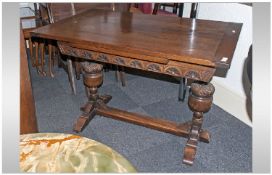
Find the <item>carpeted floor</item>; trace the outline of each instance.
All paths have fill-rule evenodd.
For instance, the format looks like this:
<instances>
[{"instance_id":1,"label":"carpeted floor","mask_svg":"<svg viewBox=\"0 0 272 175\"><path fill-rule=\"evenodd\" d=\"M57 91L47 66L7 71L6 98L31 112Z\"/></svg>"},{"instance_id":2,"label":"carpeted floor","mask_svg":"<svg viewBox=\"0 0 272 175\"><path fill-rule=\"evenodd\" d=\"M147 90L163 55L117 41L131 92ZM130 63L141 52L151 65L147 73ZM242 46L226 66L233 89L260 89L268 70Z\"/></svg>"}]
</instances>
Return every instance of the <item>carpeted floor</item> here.
<instances>
[{"instance_id":1,"label":"carpeted floor","mask_svg":"<svg viewBox=\"0 0 272 175\"><path fill-rule=\"evenodd\" d=\"M129 160L136 168L140 172L165 172L169 173L182 172L252 172L252 129L248 126L240 121L217 106L213 105L210 111L205 115L203 127L211 132L211 143L207 144L200 141L195 161L193 166L190 166L182 164L183 149L187 139L135 125L99 116L95 117L80 135L96 140L113 148ZM188 108L187 103L178 102L178 81L173 80L168 77L167 79L172 81L167 81L160 77L149 77L133 74L126 74L127 86L123 88L115 79L114 71L104 72L104 83L98 91L103 94L106 93L112 95L113 99L109 102L110 106L116 107L130 111L156 116L174 121L181 122L191 120L192 114ZM69 133L76 134L71 130L76 119L81 113L79 109L86 101L85 91L83 86L82 79L77 81L77 95L72 95L67 75L63 69L54 68L55 78L43 77L38 76L35 68L30 68L34 96L39 130L41 132L52 132Z\"/></svg>"}]
</instances>

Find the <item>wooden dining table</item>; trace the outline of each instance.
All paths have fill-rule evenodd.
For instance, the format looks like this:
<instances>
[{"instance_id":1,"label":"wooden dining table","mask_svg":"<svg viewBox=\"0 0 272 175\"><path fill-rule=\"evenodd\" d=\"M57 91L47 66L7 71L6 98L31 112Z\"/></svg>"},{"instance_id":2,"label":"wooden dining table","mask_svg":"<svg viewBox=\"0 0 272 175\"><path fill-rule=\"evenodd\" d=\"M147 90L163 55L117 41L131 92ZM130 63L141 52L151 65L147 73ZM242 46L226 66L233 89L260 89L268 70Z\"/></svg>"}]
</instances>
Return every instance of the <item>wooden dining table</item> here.
<instances>
[{"instance_id":1,"label":"wooden dining table","mask_svg":"<svg viewBox=\"0 0 272 175\"><path fill-rule=\"evenodd\" d=\"M112 12L104 10L96 10L92 9L80 14L40 28L31 32L31 36L51 40L57 41L61 54L71 56L67 59L82 58L83 76L83 82L88 91L88 100L85 105L81 108L82 114L77 119L74 126L74 131L81 132L87 125L95 115L100 115L169 133L184 137L188 139L184 149L183 163L192 165L196 154L198 142L200 141L210 143L210 133L206 130L202 129L203 117L204 113L208 112L212 104L213 95L215 88L210 82L216 71L218 70L226 72L230 67L233 56L242 26L240 23L225 22L164 16L159 16L125 12ZM184 123L177 123L167 120L160 119L111 107L106 104L113 98L109 95L102 95L98 94L98 88L103 82L102 63L107 63L160 74L165 74L176 77L183 77L194 80L191 86L190 94L188 100L188 106L193 113L192 120Z\"/></svg>"}]
</instances>

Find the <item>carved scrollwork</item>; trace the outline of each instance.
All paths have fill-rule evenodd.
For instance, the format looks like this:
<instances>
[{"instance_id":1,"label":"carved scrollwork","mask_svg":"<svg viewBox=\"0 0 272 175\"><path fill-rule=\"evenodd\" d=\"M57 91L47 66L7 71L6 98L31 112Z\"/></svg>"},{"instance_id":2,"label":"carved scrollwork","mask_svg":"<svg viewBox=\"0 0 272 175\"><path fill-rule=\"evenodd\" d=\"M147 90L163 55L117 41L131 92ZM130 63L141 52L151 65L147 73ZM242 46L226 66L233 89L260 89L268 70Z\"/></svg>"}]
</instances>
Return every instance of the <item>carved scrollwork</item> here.
<instances>
[{"instance_id":1,"label":"carved scrollwork","mask_svg":"<svg viewBox=\"0 0 272 175\"><path fill-rule=\"evenodd\" d=\"M191 71L186 72L185 77L197 80L200 80L200 76L199 73L198 73L194 71L193 71L189 70Z\"/></svg>"},{"instance_id":2,"label":"carved scrollwork","mask_svg":"<svg viewBox=\"0 0 272 175\"><path fill-rule=\"evenodd\" d=\"M147 66L147 70L155 72L161 72L160 66L158 64L154 64L152 63Z\"/></svg>"},{"instance_id":3,"label":"carved scrollwork","mask_svg":"<svg viewBox=\"0 0 272 175\"><path fill-rule=\"evenodd\" d=\"M76 50L72 48L69 48L68 52L69 51L71 56L78 57L78 54Z\"/></svg>"},{"instance_id":4,"label":"carved scrollwork","mask_svg":"<svg viewBox=\"0 0 272 175\"><path fill-rule=\"evenodd\" d=\"M201 78L204 80L208 81L206 82L210 81L210 80L212 77L214 73L214 71L206 70L201 72L203 73L201 75L203 76Z\"/></svg>"},{"instance_id":5,"label":"carved scrollwork","mask_svg":"<svg viewBox=\"0 0 272 175\"><path fill-rule=\"evenodd\" d=\"M119 65L125 65L125 60L124 59L120 57L116 57L115 60L115 62Z\"/></svg>"},{"instance_id":6,"label":"carved scrollwork","mask_svg":"<svg viewBox=\"0 0 272 175\"><path fill-rule=\"evenodd\" d=\"M91 53L87 51L83 51L82 55L84 58L91 59L92 58L92 54Z\"/></svg>"},{"instance_id":7,"label":"carved scrollwork","mask_svg":"<svg viewBox=\"0 0 272 175\"><path fill-rule=\"evenodd\" d=\"M132 62L131 60L130 66L134 68L137 68L142 69L143 66L142 65L140 61L134 60Z\"/></svg>"},{"instance_id":8,"label":"carved scrollwork","mask_svg":"<svg viewBox=\"0 0 272 175\"><path fill-rule=\"evenodd\" d=\"M180 76L181 74L181 72L176 68L174 67L170 67L166 69L165 72L171 75Z\"/></svg>"},{"instance_id":9,"label":"carved scrollwork","mask_svg":"<svg viewBox=\"0 0 272 175\"><path fill-rule=\"evenodd\" d=\"M103 65L99 64L86 61L82 63L81 62L84 71L88 73L98 73L102 71L103 67Z\"/></svg>"},{"instance_id":10,"label":"carved scrollwork","mask_svg":"<svg viewBox=\"0 0 272 175\"><path fill-rule=\"evenodd\" d=\"M100 54L97 59L98 61L107 62L108 62L108 59L106 55L104 54Z\"/></svg>"},{"instance_id":11,"label":"carved scrollwork","mask_svg":"<svg viewBox=\"0 0 272 175\"><path fill-rule=\"evenodd\" d=\"M210 83L192 83L191 86L191 90L193 94L199 97L211 97L213 94L215 90L214 86Z\"/></svg>"},{"instance_id":12,"label":"carved scrollwork","mask_svg":"<svg viewBox=\"0 0 272 175\"><path fill-rule=\"evenodd\" d=\"M95 60L108 63L126 66L139 69L144 70L166 74L179 77L184 77L196 80L200 80L205 82L209 82L213 76L216 68L212 68L204 67L196 65L192 65L188 66L188 64L178 62L178 64L170 64L168 65L141 60L130 58L109 54L107 54L90 50L80 49L73 47L72 47L68 44L60 42L58 43L61 53L64 54L76 57L87 58L85 59Z\"/></svg>"}]
</instances>

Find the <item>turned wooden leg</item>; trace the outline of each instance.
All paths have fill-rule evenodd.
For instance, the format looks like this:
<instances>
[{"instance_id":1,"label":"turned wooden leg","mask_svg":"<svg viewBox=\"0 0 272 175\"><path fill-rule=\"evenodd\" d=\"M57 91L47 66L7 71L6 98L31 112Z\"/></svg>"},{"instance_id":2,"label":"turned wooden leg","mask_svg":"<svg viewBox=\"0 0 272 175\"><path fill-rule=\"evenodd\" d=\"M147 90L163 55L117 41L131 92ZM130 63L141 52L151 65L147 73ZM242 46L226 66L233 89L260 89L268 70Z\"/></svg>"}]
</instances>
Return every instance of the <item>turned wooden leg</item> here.
<instances>
[{"instance_id":1,"label":"turned wooden leg","mask_svg":"<svg viewBox=\"0 0 272 175\"><path fill-rule=\"evenodd\" d=\"M72 63L72 61L70 57L68 57L67 60L68 74L69 80L72 90L73 94L76 95L76 91L75 82L74 73Z\"/></svg>"},{"instance_id":2,"label":"turned wooden leg","mask_svg":"<svg viewBox=\"0 0 272 175\"><path fill-rule=\"evenodd\" d=\"M48 52L49 56L48 61L49 75L50 77L54 77L54 75L52 71L52 69L53 63L52 65L53 57L53 46L50 42L48 45L48 50L49 54Z\"/></svg>"},{"instance_id":3,"label":"turned wooden leg","mask_svg":"<svg viewBox=\"0 0 272 175\"><path fill-rule=\"evenodd\" d=\"M190 165L192 165L196 154L198 142L201 134L205 134L208 139L210 139L208 132L203 133L201 127L202 127L203 119L203 113L205 113L209 111L211 107L213 98L213 94L215 89L213 85L211 83L193 82L191 86L191 90L188 101L188 105L191 111L193 111L193 117L190 131L189 135L188 140L184 149L184 152L183 163Z\"/></svg>"},{"instance_id":4,"label":"turned wooden leg","mask_svg":"<svg viewBox=\"0 0 272 175\"><path fill-rule=\"evenodd\" d=\"M35 48L35 66L34 64L35 67L39 65L39 45L37 41L34 42Z\"/></svg>"},{"instance_id":5,"label":"turned wooden leg","mask_svg":"<svg viewBox=\"0 0 272 175\"><path fill-rule=\"evenodd\" d=\"M46 76L46 74L44 70L44 43L35 42L36 56L36 66L35 64L38 74L42 76ZM39 64L39 54L41 59L40 61L41 61ZM40 53L39 51L40 49Z\"/></svg>"},{"instance_id":6,"label":"turned wooden leg","mask_svg":"<svg viewBox=\"0 0 272 175\"><path fill-rule=\"evenodd\" d=\"M80 79L80 75L82 72L82 70L80 62L77 60L74 61L76 75L76 79L79 80Z\"/></svg>"},{"instance_id":7,"label":"turned wooden leg","mask_svg":"<svg viewBox=\"0 0 272 175\"><path fill-rule=\"evenodd\" d=\"M35 65L35 59L33 55L33 45L31 37L30 37L28 41L29 41L29 48L31 61L33 68Z\"/></svg>"},{"instance_id":8,"label":"turned wooden leg","mask_svg":"<svg viewBox=\"0 0 272 175\"><path fill-rule=\"evenodd\" d=\"M125 79L125 75L124 68L125 67L116 65L116 69L115 73L116 81L119 82L119 80L120 80L123 87L126 85Z\"/></svg>"},{"instance_id":9,"label":"turned wooden leg","mask_svg":"<svg viewBox=\"0 0 272 175\"><path fill-rule=\"evenodd\" d=\"M56 62L56 47L52 45L52 57L53 57L52 62L53 68L55 66Z\"/></svg>"},{"instance_id":10,"label":"turned wooden leg","mask_svg":"<svg viewBox=\"0 0 272 175\"><path fill-rule=\"evenodd\" d=\"M120 66L116 65L115 76L117 82L118 82L120 78L119 67Z\"/></svg>"},{"instance_id":11,"label":"turned wooden leg","mask_svg":"<svg viewBox=\"0 0 272 175\"><path fill-rule=\"evenodd\" d=\"M83 113L77 120L74 126L74 131L77 132L81 132L84 128L96 114L96 112L95 108L100 105L101 107L111 99L111 96L99 96L98 93L98 86L102 85L103 79L103 74L102 69L103 71L103 66L100 64L93 63L87 62L83 62L82 64L82 68L84 72L83 75L83 81L85 86L86 94L88 98L88 102L80 109L84 112Z\"/></svg>"},{"instance_id":12,"label":"turned wooden leg","mask_svg":"<svg viewBox=\"0 0 272 175\"><path fill-rule=\"evenodd\" d=\"M45 44L43 41L41 44L40 42L41 53L40 51L41 61L41 72L42 76L46 76L46 73L44 69L45 59Z\"/></svg>"},{"instance_id":13,"label":"turned wooden leg","mask_svg":"<svg viewBox=\"0 0 272 175\"><path fill-rule=\"evenodd\" d=\"M185 78L181 78L179 86L179 96L178 97L179 101L180 101L184 102L186 94L187 84L187 79Z\"/></svg>"},{"instance_id":14,"label":"turned wooden leg","mask_svg":"<svg viewBox=\"0 0 272 175\"><path fill-rule=\"evenodd\" d=\"M125 75L124 67L122 66L121 66L119 71L121 83L123 87L126 86Z\"/></svg>"}]
</instances>

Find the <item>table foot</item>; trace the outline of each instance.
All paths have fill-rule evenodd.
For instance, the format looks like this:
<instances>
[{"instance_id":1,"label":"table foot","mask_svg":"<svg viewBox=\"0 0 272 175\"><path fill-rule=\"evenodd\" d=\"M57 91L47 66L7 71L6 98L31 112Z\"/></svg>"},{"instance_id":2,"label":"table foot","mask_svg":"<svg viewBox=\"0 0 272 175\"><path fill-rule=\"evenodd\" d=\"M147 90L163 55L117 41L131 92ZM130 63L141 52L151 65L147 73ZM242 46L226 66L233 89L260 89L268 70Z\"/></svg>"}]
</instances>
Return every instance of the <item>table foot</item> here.
<instances>
[{"instance_id":1,"label":"table foot","mask_svg":"<svg viewBox=\"0 0 272 175\"><path fill-rule=\"evenodd\" d=\"M78 133L78 132L82 132L83 130L93 118L94 117L96 113L95 114L95 110L92 110L91 112L87 114L83 114L79 117L74 125L73 130Z\"/></svg>"},{"instance_id":2,"label":"table foot","mask_svg":"<svg viewBox=\"0 0 272 175\"><path fill-rule=\"evenodd\" d=\"M195 157L197 149L196 147L198 146L191 144L193 145L190 145L187 143L184 149L184 152L183 163L189 165L193 165L193 164Z\"/></svg>"},{"instance_id":3,"label":"table foot","mask_svg":"<svg viewBox=\"0 0 272 175\"><path fill-rule=\"evenodd\" d=\"M214 90L214 86L210 83L194 82L191 86L191 91L188 102L188 105L191 111L193 111L193 117L191 125L190 134L189 132L188 140L184 149L184 152L183 163L190 165L192 165L195 158L197 149L198 141L202 141L208 143L209 143L210 139L210 134L206 131L201 129L203 121L203 113L209 112L210 108L211 108Z\"/></svg>"},{"instance_id":4,"label":"table foot","mask_svg":"<svg viewBox=\"0 0 272 175\"><path fill-rule=\"evenodd\" d=\"M154 117L133 113L110 107L106 105L112 98L110 95L98 95L98 87L102 84L103 80L103 75L102 73L103 65L86 62L82 63L83 75L83 81L86 88L87 96L89 101L80 109L84 112L77 120L74 126L74 131L81 132L87 125L95 115L99 115L135 124L162 131L184 137L188 138L184 151L183 163L190 165L192 165L196 156L198 141L209 143L210 141L210 135L207 130L202 130L203 114L209 111L212 104L212 97L214 92L214 88L212 84L208 83L209 84L198 82L192 83L191 87L191 91L188 102L188 105L191 111L193 111L193 116L192 121L187 122L179 124L169 121L161 119L154 119Z\"/></svg>"},{"instance_id":5,"label":"table foot","mask_svg":"<svg viewBox=\"0 0 272 175\"><path fill-rule=\"evenodd\" d=\"M103 66L99 64L84 62L82 65L84 71L83 78L84 85L86 86L88 101L81 109L83 113L77 120L74 126L74 131L79 132L81 132L84 128L96 114L96 109L98 108L102 108L113 98L109 95L98 95L98 86L102 84L103 79L103 75L102 72Z\"/></svg>"},{"instance_id":6,"label":"table foot","mask_svg":"<svg viewBox=\"0 0 272 175\"><path fill-rule=\"evenodd\" d=\"M205 130L201 130L199 134L199 140L206 143L210 143L210 138L211 140L209 132Z\"/></svg>"},{"instance_id":7,"label":"table foot","mask_svg":"<svg viewBox=\"0 0 272 175\"><path fill-rule=\"evenodd\" d=\"M103 103L107 104L112 98L112 96L108 95L102 95L100 96L99 97L99 101L100 99Z\"/></svg>"}]
</instances>

